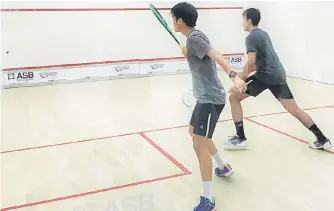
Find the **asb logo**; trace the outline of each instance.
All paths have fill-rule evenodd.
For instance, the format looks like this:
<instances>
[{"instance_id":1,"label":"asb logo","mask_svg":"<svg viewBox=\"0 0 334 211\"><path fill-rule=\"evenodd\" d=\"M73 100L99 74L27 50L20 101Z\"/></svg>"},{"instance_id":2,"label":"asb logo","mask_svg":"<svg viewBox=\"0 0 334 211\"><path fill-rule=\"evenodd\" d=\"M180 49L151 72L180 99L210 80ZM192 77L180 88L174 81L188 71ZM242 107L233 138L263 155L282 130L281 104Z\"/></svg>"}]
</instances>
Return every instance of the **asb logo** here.
<instances>
[{"instance_id":1,"label":"asb logo","mask_svg":"<svg viewBox=\"0 0 334 211\"><path fill-rule=\"evenodd\" d=\"M33 80L34 76L34 73L32 72L25 72L21 73L18 73L17 75L17 79L18 81L27 80Z\"/></svg>"},{"instance_id":2,"label":"asb logo","mask_svg":"<svg viewBox=\"0 0 334 211\"><path fill-rule=\"evenodd\" d=\"M237 63L241 63L242 61L242 57L230 57L232 58L228 57L230 58L226 58L229 64L230 63L232 64Z\"/></svg>"},{"instance_id":3,"label":"asb logo","mask_svg":"<svg viewBox=\"0 0 334 211\"><path fill-rule=\"evenodd\" d=\"M34 78L34 73L32 72L21 72L17 73L9 73L8 76L8 80L12 80L16 79L18 81L22 81L33 80Z\"/></svg>"},{"instance_id":4,"label":"asb logo","mask_svg":"<svg viewBox=\"0 0 334 211\"><path fill-rule=\"evenodd\" d=\"M15 73L9 73L8 76L8 80L14 80L15 78Z\"/></svg>"}]
</instances>

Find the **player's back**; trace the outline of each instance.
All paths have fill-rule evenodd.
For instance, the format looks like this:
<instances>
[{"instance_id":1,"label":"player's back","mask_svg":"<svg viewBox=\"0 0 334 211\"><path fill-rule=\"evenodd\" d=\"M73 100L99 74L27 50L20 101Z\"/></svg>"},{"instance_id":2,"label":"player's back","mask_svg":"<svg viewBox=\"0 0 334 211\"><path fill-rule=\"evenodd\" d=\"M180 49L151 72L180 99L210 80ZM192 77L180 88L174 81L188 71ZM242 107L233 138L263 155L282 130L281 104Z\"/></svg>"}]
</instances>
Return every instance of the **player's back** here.
<instances>
[{"instance_id":1,"label":"player's back","mask_svg":"<svg viewBox=\"0 0 334 211\"><path fill-rule=\"evenodd\" d=\"M226 95L223 87L218 77L216 64L214 60L207 56L208 51L211 49L211 44L207 37L201 32L197 30L193 30L189 36L187 42L187 58L191 72L193 81L193 89L194 95L198 101L198 103L210 103L219 105L221 104L225 104L226 100Z\"/></svg>"},{"instance_id":2,"label":"player's back","mask_svg":"<svg viewBox=\"0 0 334 211\"><path fill-rule=\"evenodd\" d=\"M282 84L286 83L286 77L285 70L278 57L275 51L272 43L268 33L260 29L253 29L246 39L247 53L250 51L256 51L256 76L261 80L266 83L273 84Z\"/></svg>"}]
</instances>

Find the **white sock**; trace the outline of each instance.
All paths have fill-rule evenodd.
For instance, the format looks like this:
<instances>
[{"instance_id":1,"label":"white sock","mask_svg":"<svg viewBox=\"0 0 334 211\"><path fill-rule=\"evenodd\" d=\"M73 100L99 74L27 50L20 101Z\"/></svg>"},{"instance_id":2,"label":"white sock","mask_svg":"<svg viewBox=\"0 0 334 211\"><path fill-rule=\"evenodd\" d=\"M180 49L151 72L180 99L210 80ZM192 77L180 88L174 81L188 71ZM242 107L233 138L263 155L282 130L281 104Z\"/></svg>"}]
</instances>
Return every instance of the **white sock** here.
<instances>
[{"instance_id":1,"label":"white sock","mask_svg":"<svg viewBox=\"0 0 334 211\"><path fill-rule=\"evenodd\" d=\"M203 181L203 196L211 200L212 200L212 181Z\"/></svg>"},{"instance_id":2,"label":"white sock","mask_svg":"<svg viewBox=\"0 0 334 211\"><path fill-rule=\"evenodd\" d=\"M225 164L220 156L220 155L217 150L217 153L212 156L216 162L219 168L220 169L224 169Z\"/></svg>"}]
</instances>

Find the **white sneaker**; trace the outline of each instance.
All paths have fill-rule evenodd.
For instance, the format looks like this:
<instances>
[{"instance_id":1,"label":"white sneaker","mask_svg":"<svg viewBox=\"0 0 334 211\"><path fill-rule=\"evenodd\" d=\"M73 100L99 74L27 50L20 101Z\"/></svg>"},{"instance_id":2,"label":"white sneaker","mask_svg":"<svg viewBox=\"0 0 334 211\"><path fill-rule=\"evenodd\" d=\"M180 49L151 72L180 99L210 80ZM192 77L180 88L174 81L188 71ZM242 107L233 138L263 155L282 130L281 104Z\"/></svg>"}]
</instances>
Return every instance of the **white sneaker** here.
<instances>
[{"instance_id":1,"label":"white sneaker","mask_svg":"<svg viewBox=\"0 0 334 211\"><path fill-rule=\"evenodd\" d=\"M233 135L235 136L231 136L228 140L224 142L224 146L227 148L232 149L245 149L249 146L248 145L247 139L242 139L237 135Z\"/></svg>"},{"instance_id":2,"label":"white sneaker","mask_svg":"<svg viewBox=\"0 0 334 211\"><path fill-rule=\"evenodd\" d=\"M327 150L331 148L332 146L332 145L329 139L327 139L323 142L321 142L318 140L309 144L309 147L313 149L322 150Z\"/></svg>"}]
</instances>

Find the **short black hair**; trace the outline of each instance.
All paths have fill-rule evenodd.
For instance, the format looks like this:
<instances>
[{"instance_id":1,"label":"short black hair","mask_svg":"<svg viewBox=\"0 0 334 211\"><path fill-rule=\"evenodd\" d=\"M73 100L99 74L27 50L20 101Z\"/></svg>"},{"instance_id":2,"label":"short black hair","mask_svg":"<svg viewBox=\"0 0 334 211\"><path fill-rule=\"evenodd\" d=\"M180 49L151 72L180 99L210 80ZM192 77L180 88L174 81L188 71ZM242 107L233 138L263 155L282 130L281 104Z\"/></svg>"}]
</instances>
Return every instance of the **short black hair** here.
<instances>
[{"instance_id":1,"label":"short black hair","mask_svg":"<svg viewBox=\"0 0 334 211\"><path fill-rule=\"evenodd\" d=\"M259 23L261 19L261 14L259 10L254 8L250 8L246 10L245 10L242 15L248 20L249 18L252 22L253 26L258 26Z\"/></svg>"},{"instance_id":2,"label":"short black hair","mask_svg":"<svg viewBox=\"0 0 334 211\"><path fill-rule=\"evenodd\" d=\"M195 27L197 22L198 14L197 9L192 5L186 2L182 2L177 4L171 9L171 14L178 20L181 18L185 24L189 27Z\"/></svg>"}]
</instances>

